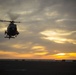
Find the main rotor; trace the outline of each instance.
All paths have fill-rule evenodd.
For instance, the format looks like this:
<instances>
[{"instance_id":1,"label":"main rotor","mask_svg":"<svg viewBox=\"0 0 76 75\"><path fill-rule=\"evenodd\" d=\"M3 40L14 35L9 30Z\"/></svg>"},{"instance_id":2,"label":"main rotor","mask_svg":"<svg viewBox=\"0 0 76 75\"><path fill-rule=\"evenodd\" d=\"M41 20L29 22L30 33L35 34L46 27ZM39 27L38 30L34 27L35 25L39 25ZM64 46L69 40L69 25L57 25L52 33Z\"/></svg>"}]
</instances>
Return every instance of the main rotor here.
<instances>
[{"instance_id":1,"label":"main rotor","mask_svg":"<svg viewBox=\"0 0 76 75\"><path fill-rule=\"evenodd\" d=\"M10 21L4 20L0 20L0 22L11 22L16 23L20 23L22 22L14 21Z\"/></svg>"}]
</instances>

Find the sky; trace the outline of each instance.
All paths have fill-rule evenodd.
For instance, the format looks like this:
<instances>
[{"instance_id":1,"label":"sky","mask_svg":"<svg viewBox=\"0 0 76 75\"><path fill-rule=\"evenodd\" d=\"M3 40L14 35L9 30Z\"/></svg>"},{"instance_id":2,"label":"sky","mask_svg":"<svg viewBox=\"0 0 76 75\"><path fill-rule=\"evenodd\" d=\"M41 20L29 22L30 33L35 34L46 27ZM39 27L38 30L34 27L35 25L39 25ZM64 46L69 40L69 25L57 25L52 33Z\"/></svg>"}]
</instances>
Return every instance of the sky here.
<instances>
[{"instance_id":1,"label":"sky","mask_svg":"<svg viewBox=\"0 0 76 75\"><path fill-rule=\"evenodd\" d=\"M59 60L64 59L70 59L75 60L76 58L76 15L76 0L0 0L0 20L10 20L19 21L22 23L17 23L18 30L20 34L14 39L13 38L9 40L8 38L3 38L5 37L4 33L7 28L7 26L10 24L5 22L0 22L0 59L55 59Z\"/></svg>"}]
</instances>

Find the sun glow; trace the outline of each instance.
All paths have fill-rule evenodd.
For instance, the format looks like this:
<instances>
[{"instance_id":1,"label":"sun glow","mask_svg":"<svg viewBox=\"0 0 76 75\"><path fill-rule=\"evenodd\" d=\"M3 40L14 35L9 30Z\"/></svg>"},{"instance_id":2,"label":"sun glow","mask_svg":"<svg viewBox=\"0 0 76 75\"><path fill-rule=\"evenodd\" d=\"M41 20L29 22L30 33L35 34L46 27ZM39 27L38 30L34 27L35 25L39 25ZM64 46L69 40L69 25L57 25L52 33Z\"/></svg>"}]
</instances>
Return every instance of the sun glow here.
<instances>
[{"instance_id":1,"label":"sun glow","mask_svg":"<svg viewBox=\"0 0 76 75\"><path fill-rule=\"evenodd\" d=\"M59 56L63 56L67 54L64 53L59 53L55 55Z\"/></svg>"}]
</instances>

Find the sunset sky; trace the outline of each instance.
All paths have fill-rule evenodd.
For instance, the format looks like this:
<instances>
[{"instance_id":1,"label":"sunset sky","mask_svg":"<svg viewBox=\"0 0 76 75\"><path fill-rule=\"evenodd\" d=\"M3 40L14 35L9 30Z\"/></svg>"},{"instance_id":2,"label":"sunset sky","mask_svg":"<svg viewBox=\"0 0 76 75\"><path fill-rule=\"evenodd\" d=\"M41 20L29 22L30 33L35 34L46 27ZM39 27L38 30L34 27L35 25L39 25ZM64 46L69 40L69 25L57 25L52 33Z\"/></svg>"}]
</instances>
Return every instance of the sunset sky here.
<instances>
[{"instance_id":1,"label":"sunset sky","mask_svg":"<svg viewBox=\"0 0 76 75\"><path fill-rule=\"evenodd\" d=\"M18 38L13 39L13 38L9 40L8 38L4 38L4 33L9 23L4 22L0 22L0 59L55 59L59 60L64 59L76 59L76 0L0 0L0 19L3 20L13 20L22 22L18 24L17 23L18 31L21 33L16 37Z\"/></svg>"}]
</instances>

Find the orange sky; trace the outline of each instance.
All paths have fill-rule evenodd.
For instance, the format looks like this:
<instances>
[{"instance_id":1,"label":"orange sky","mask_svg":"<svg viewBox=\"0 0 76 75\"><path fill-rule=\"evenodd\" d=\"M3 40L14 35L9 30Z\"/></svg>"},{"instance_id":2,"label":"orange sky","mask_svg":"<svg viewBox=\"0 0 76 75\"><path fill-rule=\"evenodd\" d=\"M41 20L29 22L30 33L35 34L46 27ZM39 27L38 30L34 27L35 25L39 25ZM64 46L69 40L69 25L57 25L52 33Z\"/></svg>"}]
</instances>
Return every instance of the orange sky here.
<instances>
[{"instance_id":1,"label":"orange sky","mask_svg":"<svg viewBox=\"0 0 76 75\"><path fill-rule=\"evenodd\" d=\"M31 53L25 54L27 53L22 53L12 52L0 51L0 59L51 59L60 60L64 59L69 60L75 60L76 58L76 53L62 53L52 54L46 55L46 51L45 53Z\"/></svg>"}]
</instances>

